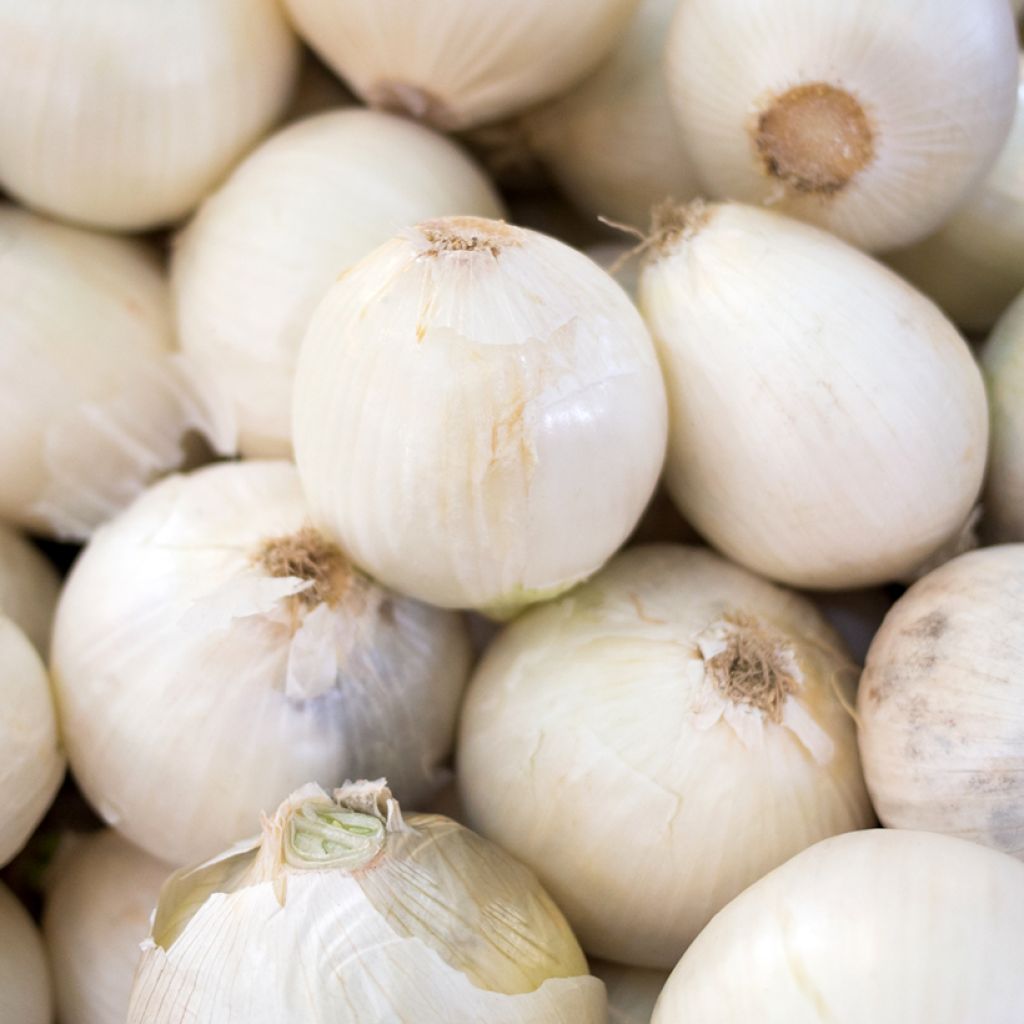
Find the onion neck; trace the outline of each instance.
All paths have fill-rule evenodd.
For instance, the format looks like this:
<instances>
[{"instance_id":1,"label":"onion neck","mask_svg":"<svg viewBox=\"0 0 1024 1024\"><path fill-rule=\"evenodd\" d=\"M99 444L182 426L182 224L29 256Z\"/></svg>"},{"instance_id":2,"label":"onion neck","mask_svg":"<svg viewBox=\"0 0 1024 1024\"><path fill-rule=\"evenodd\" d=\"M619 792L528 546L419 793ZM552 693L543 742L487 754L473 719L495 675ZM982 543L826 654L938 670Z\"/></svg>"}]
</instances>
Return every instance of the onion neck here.
<instances>
[{"instance_id":1,"label":"onion neck","mask_svg":"<svg viewBox=\"0 0 1024 1024\"><path fill-rule=\"evenodd\" d=\"M304 527L295 533L271 538L262 542L251 559L261 569L272 577L293 577L310 582L308 587L294 595L295 602L307 611L323 603L334 606L360 584L360 578L338 546L311 527Z\"/></svg>"}]
</instances>

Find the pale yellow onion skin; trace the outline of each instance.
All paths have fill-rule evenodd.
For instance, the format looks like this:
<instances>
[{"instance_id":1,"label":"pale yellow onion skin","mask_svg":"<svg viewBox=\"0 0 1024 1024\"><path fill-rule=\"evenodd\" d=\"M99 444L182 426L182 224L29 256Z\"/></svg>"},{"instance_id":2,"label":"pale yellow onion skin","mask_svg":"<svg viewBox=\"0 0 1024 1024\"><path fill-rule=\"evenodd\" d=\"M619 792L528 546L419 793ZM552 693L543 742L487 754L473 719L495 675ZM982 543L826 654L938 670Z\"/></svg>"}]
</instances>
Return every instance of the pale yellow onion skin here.
<instances>
[{"instance_id":1,"label":"pale yellow onion skin","mask_svg":"<svg viewBox=\"0 0 1024 1024\"><path fill-rule=\"evenodd\" d=\"M568 199L587 215L608 217L644 230L647 226L652 205L668 197L685 201L699 192L696 175L671 108L665 83L662 56L666 34L679 0L642 0L632 22L612 53L593 74L565 96L525 116L525 129L533 150L542 158Z\"/></svg>"},{"instance_id":2,"label":"pale yellow onion skin","mask_svg":"<svg viewBox=\"0 0 1024 1024\"><path fill-rule=\"evenodd\" d=\"M46 671L38 653L20 629L0 614L0 809L0 867L10 861L26 842L49 807L64 777L65 761L60 746L52 693Z\"/></svg>"},{"instance_id":3,"label":"pale yellow onion skin","mask_svg":"<svg viewBox=\"0 0 1024 1024\"><path fill-rule=\"evenodd\" d=\"M68 220L106 229L138 230L174 221L188 213L242 154L271 125L287 104L298 66L298 49L275 0L176 0L171 4L124 3L119 0L94 0L85 6L53 0L4 0L0 7L0 92L6 98L0 116L0 183L26 204Z\"/></svg>"},{"instance_id":4,"label":"pale yellow onion skin","mask_svg":"<svg viewBox=\"0 0 1024 1024\"><path fill-rule=\"evenodd\" d=\"M26 635L44 658L47 652L52 620L60 585L59 578L53 566L44 555L25 538L0 522L0 613L11 619Z\"/></svg>"},{"instance_id":5,"label":"pale yellow onion skin","mask_svg":"<svg viewBox=\"0 0 1024 1024\"><path fill-rule=\"evenodd\" d=\"M349 0L342 6L333 0L285 0L285 6L297 30L330 67L343 77L353 90L372 105L402 110L446 130L471 127L516 112L559 93L583 77L611 49L636 6L637 0L567 0L555 4L542 0L492 0L484 5L466 0L438 0L428 5L411 0Z\"/></svg>"},{"instance_id":6,"label":"pale yellow onion skin","mask_svg":"<svg viewBox=\"0 0 1024 1024\"><path fill-rule=\"evenodd\" d=\"M1024 859L1024 687L1019 666L1024 653L1024 631L1016 611L1024 595L1024 544L986 548L955 558L914 585L893 607L872 644L858 694L859 740L866 778L878 816L886 826L942 832L975 841Z\"/></svg>"},{"instance_id":7,"label":"pale yellow onion skin","mask_svg":"<svg viewBox=\"0 0 1024 1024\"><path fill-rule=\"evenodd\" d=\"M141 945L149 932L149 921L162 885L173 869L133 846L113 830L105 830L76 840L75 844L58 862L55 882L47 894L42 929L53 974L53 986L60 1024L124 1024Z\"/></svg>"},{"instance_id":8,"label":"pale yellow onion skin","mask_svg":"<svg viewBox=\"0 0 1024 1024\"><path fill-rule=\"evenodd\" d=\"M459 213L501 217L502 203L478 167L451 142L425 128L387 114L355 109L322 114L284 129L252 152L205 204L175 245L172 276L181 344L207 379L217 386L238 422L240 452L248 456L288 456L291 451L291 394L297 353L313 310L339 275L399 230L427 218Z\"/></svg>"},{"instance_id":9,"label":"pale yellow onion skin","mask_svg":"<svg viewBox=\"0 0 1024 1024\"><path fill-rule=\"evenodd\" d=\"M833 0L781 0L753 6L746 0L688 0L679 8L666 49L669 92L699 179L711 196L770 204L785 213L819 225L870 251L906 246L934 231L993 165L1010 127L1015 104L1017 40L1006 0L861 0L857 4ZM857 101L866 114L874 142L872 160L836 191L823 194L788 188L768 172L751 138L751 126L774 97L800 85L820 82L843 89Z\"/></svg>"},{"instance_id":10,"label":"pale yellow onion skin","mask_svg":"<svg viewBox=\"0 0 1024 1024\"><path fill-rule=\"evenodd\" d=\"M1024 541L1024 297L1017 299L1003 315L982 350L981 361L986 380L991 418L991 435L988 470L982 501L983 512L982 531L989 539L1003 542Z\"/></svg>"},{"instance_id":11,"label":"pale yellow onion skin","mask_svg":"<svg viewBox=\"0 0 1024 1024\"><path fill-rule=\"evenodd\" d=\"M4 428L0 435L0 518L49 536L82 539L131 500L152 479L182 464L184 438L191 431L204 435L214 447L223 447L231 425L216 422L197 382L175 352L169 288L152 251L142 244L60 225L0 203L0 397L4 410Z\"/></svg>"},{"instance_id":12,"label":"pale yellow onion skin","mask_svg":"<svg viewBox=\"0 0 1024 1024\"><path fill-rule=\"evenodd\" d=\"M774 213L736 204L708 206L688 237L669 238L642 271L639 302L662 358L670 404L670 438L665 483L684 515L705 539L736 561L770 578L809 589L850 589L885 582L906 575L960 533L977 498L985 466L988 420L983 381L967 345L937 308L888 269L830 235Z\"/></svg>"},{"instance_id":13,"label":"pale yellow onion skin","mask_svg":"<svg viewBox=\"0 0 1024 1024\"><path fill-rule=\"evenodd\" d=\"M624 291L585 256L544 235L477 218L447 218L407 230L360 262L331 289L315 313L301 351L296 381L294 439L298 468L316 522L337 538L356 563L388 586L439 606L506 610L552 595L597 570L629 534L654 488L661 467L666 426L662 379L647 331ZM438 249L429 239L442 236L475 249Z\"/></svg>"},{"instance_id":14,"label":"pale yellow onion skin","mask_svg":"<svg viewBox=\"0 0 1024 1024\"><path fill-rule=\"evenodd\" d=\"M756 1020L762 1024L961 1024L1014 1024L1024 1004L1024 973L1020 969L1020 922L1024 917L1024 866L1003 854L958 839L913 831L871 830L826 839L757 882L719 913L686 953L670 977L654 1011L653 1024L738 1024Z\"/></svg>"},{"instance_id":15,"label":"pale yellow onion skin","mask_svg":"<svg viewBox=\"0 0 1024 1024\"><path fill-rule=\"evenodd\" d=\"M1024 77L1018 87L1018 101L1013 126L995 166L937 232L911 248L889 254L888 262L904 277L935 300L953 320L968 330L986 330L992 326L1024 286Z\"/></svg>"},{"instance_id":16,"label":"pale yellow onion skin","mask_svg":"<svg viewBox=\"0 0 1024 1024\"><path fill-rule=\"evenodd\" d=\"M627 966L604 961L594 961L591 965L592 973L606 984L608 999L608 1024L650 1024L651 1018L656 1001L668 977L668 972Z\"/></svg>"},{"instance_id":17,"label":"pale yellow onion skin","mask_svg":"<svg viewBox=\"0 0 1024 1024\"><path fill-rule=\"evenodd\" d=\"M289 597L301 580L272 577L253 563L265 540L293 535L309 522L294 466L282 461L224 463L163 481L97 533L76 563L62 593L54 628L51 662L70 762L81 789L106 821L151 854L176 865L198 860L246 836L258 819L305 779L330 783L387 770L411 804L428 799L446 780L459 699L469 670L470 649L461 618L386 591L366 580L332 604L294 605Z\"/></svg>"},{"instance_id":18,"label":"pale yellow onion skin","mask_svg":"<svg viewBox=\"0 0 1024 1024\"><path fill-rule=\"evenodd\" d=\"M52 1024L52 1010L53 1002L45 950L37 929L26 911L5 886L0 883L0 1020L7 1024Z\"/></svg>"},{"instance_id":19,"label":"pale yellow onion skin","mask_svg":"<svg viewBox=\"0 0 1024 1024\"><path fill-rule=\"evenodd\" d=\"M456 771L468 823L533 868L566 914L588 955L668 970L714 914L745 887L808 845L837 832L868 827L874 820L859 767L853 718L839 698L850 699L855 672L838 638L807 599L769 584L705 549L660 545L626 550L597 576L561 599L522 614L489 648L468 689L460 724ZM731 720L702 720L705 702L712 687L697 641L728 613L755 617L791 643L806 681L788 700L803 708L832 744L831 753L818 759L790 728L751 709L752 727L764 729L759 739L744 740Z\"/></svg>"}]
</instances>

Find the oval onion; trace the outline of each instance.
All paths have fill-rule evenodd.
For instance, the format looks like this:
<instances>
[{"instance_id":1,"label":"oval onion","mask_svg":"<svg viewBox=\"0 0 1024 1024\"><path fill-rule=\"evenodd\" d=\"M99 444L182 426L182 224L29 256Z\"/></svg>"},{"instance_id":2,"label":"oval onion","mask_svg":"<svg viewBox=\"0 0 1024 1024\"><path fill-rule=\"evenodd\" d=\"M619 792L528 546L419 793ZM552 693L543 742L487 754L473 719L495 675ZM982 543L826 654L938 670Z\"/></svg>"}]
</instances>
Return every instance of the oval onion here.
<instances>
[{"instance_id":1,"label":"oval onion","mask_svg":"<svg viewBox=\"0 0 1024 1024\"><path fill-rule=\"evenodd\" d=\"M1017 602L1024 599L1024 544L982 549L954 559L914 585L893 607L871 646L858 698L861 750L868 787L884 825L948 833L989 845L1024 859L1024 684L1019 667L1024 653L1024 625L1020 624Z\"/></svg>"},{"instance_id":2,"label":"oval onion","mask_svg":"<svg viewBox=\"0 0 1024 1024\"><path fill-rule=\"evenodd\" d=\"M0 113L0 182L23 202L60 217L107 229L136 230L170 222L186 214L285 108L297 69L298 49L275 0L183 0L162 4L99 0L81 4L50 0L1 0L0 5L0 94L6 98Z\"/></svg>"},{"instance_id":3,"label":"oval onion","mask_svg":"<svg viewBox=\"0 0 1024 1024\"><path fill-rule=\"evenodd\" d=\"M871 830L830 838L803 852L752 886L721 912L701 934L673 972L657 1004L652 1024L743 1024L755 1020L762 1024L942 1024L1008 1024L1019 1019L1024 993L1020 953L1020 922L1024 917L1024 866L1004 855L958 839L918 832Z\"/></svg>"},{"instance_id":4,"label":"oval onion","mask_svg":"<svg viewBox=\"0 0 1024 1024\"><path fill-rule=\"evenodd\" d=\"M670 438L665 482L688 522L729 557L773 579L808 588L843 590L900 578L961 533L976 500L984 472L988 421L983 383L968 346L937 308L886 268L826 233L773 213L737 204L701 205L664 210L640 284L640 306L660 351L670 404Z\"/></svg>"},{"instance_id":5,"label":"oval onion","mask_svg":"<svg viewBox=\"0 0 1024 1024\"><path fill-rule=\"evenodd\" d=\"M48 648L52 619L60 585L56 571L44 555L26 539L0 522L0 611L19 627L44 657Z\"/></svg>"},{"instance_id":6,"label":"oval onion","mask_svg":"<svg viewBox=\"0 0 1024 1024\"><path fill-rule=\"evenodd\" d=\"M294 439L299 472L316 521L335 535L356 563L387 585L440 606L487 608L501 614L561 591L598 569L631 532L655 486L663 460L666 419L663 384L653 346L636 309L619 286L586 257L552 238L491 220L455 217L430 221L401 233L354 267L329 292L316 311L303 345L296 379Z\"/></svg>"},{"instance_id":7,"label":"oval onion","mask_svg":"<svg viewBox=\"0 0 1024 1024\"><path fill-rule=\"evenodd\" d=\"M462 619L386 591L352 569L338 549L310 527L294 467L281 461L221 464L158 484L96 534L72 570L58 606L51 659L70 761L83 791L106 821L153 855L176 865L200 858L245 836L262 811L269 812L302 779L333 781L386 768L411 804L428 799L445 780L459 700L469 668L469 647Z\"/></svg>"},{"instance_id":8,"label":"oval onion","mask_svg":"<svg viewBox=\"0 0 1024 1024\"><path fill-rule=\"evenodd\" d=\"M38 932L27 912L4 885L0 884L0 1020L7 1024L52 1024L52 999L45 950Z\"/></svg>"},{"instance_id":9,"label":"oval onion","mask_svg":"<svg viewBox=\"0 0 1024 1024\"><path fill-rule=\"evenodd\" d=\"M788 214L819 224L864 248L876 250L908 245L936 229L994 163L1011 125L1015 105L1017 42L1007 0L827 0L688 0L680 5L666 49L670 94L700 181L713 196L772 203Z\"/></svg>"},{"instance_id":10,"label":"oval onion","mask_svg":"<svg viewBox=\"0 0 1024 1024\"><path fill-rule=\"evenodd\" d=\"M291 393L297 352L314 308L339 275L402 228L430 217L459 213L501 216L502 204L478 168L449 141L421 127L388 115L360 109L324 113L283 130L252 153L203 207L176 245L172 273L182 348L223 395L239 426L239 449L246 455L289 456L291 449Z\"/></svg>"},{"instance_id":11,"label":"oval onion","mask_svg":"<svg viewBox=\"0 0 1024 1024\"><path fill-rule=\"evenodd\" d=\"M533 868L569 918L588 954L643 966L670 968L710 918L745 887L809 844L834 833L868 826L874 821L859 768L853 718L847 706L857 674L839 639L807 599L776 587L702 549L655 545L627 550L593 579L559 600L524 613L490 646L468 689L460 726L457 773L468 823Z\"/></svg>"},{"instance_id":12,"label":"oval onion","mask_svg":"<svg viewBox=\"0 0 1024 1024\"><path fill-rule=\"evenodd\" d=\"M405 821L382 781L346 785L331 798L314 785L296 792L264 823L262 836L194 869L178 872L165 884L132 995L127 1024L219 1024L244 1017L248 1024L307 1024L343 1021L347 1024L449 1024L453 1021L485 1021L489 1024L605 1024L604 986L587 974L586 961L564 918L530 872L494 846L443 816L411 814Z\"/></svg>"}]
</instances>

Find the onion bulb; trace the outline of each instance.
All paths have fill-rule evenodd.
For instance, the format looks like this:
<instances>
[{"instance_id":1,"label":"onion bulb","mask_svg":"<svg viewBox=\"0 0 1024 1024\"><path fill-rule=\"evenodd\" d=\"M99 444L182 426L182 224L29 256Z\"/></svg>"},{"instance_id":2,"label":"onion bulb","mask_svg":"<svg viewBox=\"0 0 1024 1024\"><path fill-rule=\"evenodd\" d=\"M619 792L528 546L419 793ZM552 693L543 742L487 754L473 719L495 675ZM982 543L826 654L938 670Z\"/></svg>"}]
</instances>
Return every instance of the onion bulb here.
<instances>
[{"instance_id":1,"label":"onion bulb","mask_svg":"<svg viewBox=\"0 0 1024 1024\"><path fill-rule=\"evenodd\" d=\"M609 58L591 75L567 95L525 116L524 128L531 149L543 160L567 198L587 214L604 216L635 225L646 225L652 206L668 197L685 201L698 193L697 179L669 102L662 58L666 33L679 0L642 0L635 16Z\"/></svg>"},{"instance_id":2,"label":"onion bulb","mask_svg":"<svg viewBox=\"0 0 1024 1024\"><path fill-rule=\"evenodd\" d=\"M331 797L313 784L295 792L263 825L263 835L196 868L176 872L164 886L132 994L128 1024L217 1024L244 1019L248 1024L412 1024L482 1021L497 1024L605 1024L604 986L587 974L586 961L563 916L526 868L455 822L439 816L412 814L405 820L382 780L346 785Z\"/></svg>"},{"instance_id":3,"label":"onion bulb","mask_svg":"<svg viewBox=\"0 0 1024 1024\"><path fill-rule=\"evenodd\" d=\"M60 585L58 576L52 565L37 548L16 532L0 523L0 614L5 615L22 630L40 653L45 657L48 648L52 619Z\"/></svg>"},{"instance_id":4,"label":"onion bulb","mask_svg":"<svg viewBox=\"0 0 1024 1024\"><path fill-rule=\"evenodd\" d=\"M405 113L445 130L460 129L498 119L564 91L591 70L611 48L637 4L637 0L499 0L436 0L431 4L401 0L283 0L294 24L311 47L371 106Z\"/></svg>"},{"instance_id":5,"label":"onion bulb","mask_svg":"<svg viewBox=\"0 0 1024 1024\"><path fill-rule=\"evenodd\" d=\"M1016 94L1017 38L1007 0L858 0L854 2L811 0L688 0L680 5L666 49L670 95L701 184L714 196L773 204L786 213L825 227L862 248L877 250L909 245L935 230L993 165L1012 123Z\"/></svg>"},{"instance_id":6,"label":"onion bulb","mask_svg":"<svg viewBox=\"0 0 1024 1024\"><path fill-rule=\"evenodd\" d=\"M952 560L914 585L893 607L871 645L858 697L861 753L868 787L882 823L888 826L943 832L988 845L1024 859L1024 679L1019 668L1024 654L1024 628L1017 609L1024 596L1024 544L985 548Z\"/></svg>"},{"instance_id":7,"label":"onion bulb","mask_svg":"<svg viewBox=\"0 0 1024 1024\"><path fill-rule=\"evenodd\" d=\"M37 652L25 635L11 620L0 614L0 809L0 866L6 864L21 849L51 804L64 775L65 762L59 743L55 710L48 676Z\"/></svg>"},{"instance_id":8,"label":"onion bulb","mask_svg":"<svg viewBox=\"0 0 1024 1024\"><path fill-rule=\"evenodd\" d=\"M52 1024L52 998L45 950L38 932L28 913L4 885L0 883L0 1020L7 1024Z\"/></svg>"},{"instance_id":9,"label":"onion bulb","mask_svg":"<svg viewBox=\"0 0 1024 1024\"><path fill-rule=\"evenodd\" d=\"M640 283L640 306L659 348L669 396L670 438L665 483L687 520L713 544L737 562L779 581L814 589L853 589L900 578L961 534L977 497L985 466L988 420L983 382L968 346L935 306L880 264L818 229L752 206L696 204L663 212Z\"/></svg>"},{"instance_id":10,"label":"onion bulb","mask_svg":"<svg viewBox=\"0 0 1024 1024\"><path fill-rule=\"evenodd\" d=\"M544 235L480 218L456 217L429 221L402 232L351 269L321 301L305 337L296 378L294 438L298 467L316 522L335 536L357 564L386 585L439 606L487 608L499 614L562 591L597 570L628 536L654 488L663 462L666 420L663 384L653 346L636 309L621 288L585 256Z\"/></svg>"},{"instance_id":11,"label":"onion bulb","mask_svg":"<svg viewBox=\"0 0 1024 1024\"><path fill-rule=\"evenodd\" d=\"M910 831L871 830L830 838L808 849L749 888L713 919L673 971L656 1007L652 1024L743 1024L755 1020L762 1024L965 1024L1014 1024L1024 1005L1024 973L1021 969L1020 923L1024 916L1024 866L1004 855L958 839Z\"/></svg>"},{"instance_id":12,"label":"onion bulb","mask_svg":"<svg viewBox=\"0 0 1024 1024\"><path fill-rule=\"evenodd\" d=\"M0 203L0 396L6 416L0 437L0 517L47 535L80 539L130 501L153 478L178 466L184 458L183 441L196 431L223 449L231 435L231 424L215 419L193 374L173 351L174 335L168 287L150 251L141 244L58 225Z\"/></svg>"},{"instance_id":13,"label":"onion bulb","mask_svg":"<svg viewBox=\"0 0 1024 1024\"><path fill-rule=\"evenodd\" d=\"M183 217L284 110L298 66L298 48L274 0L176 0L172 3L126 3L121 0L91 0L85 5L57 0L1 0L0 5L0 93L6 98L0 113L0 183L22 201L47 213L95 227L122 230L151 228Z\"/></svg>"},{"instance_id":14,"label":"onion bulb","mask_svg":"<svg viewBox=\"0 0 1024 1024\"><path fill-rule=\"evenodd\" d=\"M658 997L668 977L667 972L610 963L606 961L596 961L591 964L591 971L606 985L609 1013L608 1024L649 1024Z\"/></svg>"},{"instance_id":15,"label":"onion bulb","mask_svg":"<svg viewBox=\"0 0 1024 1024\"><path fill-rule=\"evenodd\" d=\"M480 171L454 144L424 128L386 114L354 109L321 114L283 130L254 151L205 204L176 244L172 273L182 347L219 391L238 423L240 451L249 456L288 456L291 450L291 393L298 350L313 309L341 273L402 228L430 217L459 213L501 216L502 204Z\"/></svg>"},{"instance_id":16,"label":"onion bulb","mask_svg":"<svg viewBox=\"0 0 1024 1024\"><path fill-rule=\"evenodd\" d=\"M52 969L58 1016L61 1024L124 1024L134 974L140 955L140 946L149 933L149 921L162 885L172 869L133 846L111 829L78 839L58 863L58 872L46 900L43 929Z\"/></svg>"},{"instance_id":17,"label":"onion bulb","mask_svg":"<svg viewBox=\"0 0 1024 1024\"><path fill-rule=\"evenodd\" d=\"M302 778L338 782L349 775L387 769L411 805L427 799L442 785L470 655L462 618L387 592L353 569L337 547L311 528L293 465L258 461L217 465L159 483L95 535L72 570L58 606L52 648L52 666L72 769L86 796L106 821L157 858L176 864L198 860L244 837L262 812L271 812Z\"/></svg>"},{"instance_id":18,"label":"onion bulb","mask_svg":"<svg viewBox=\"0 0 1024 1024\"><path fill-rule=\"evenodd\" d=\"M558 601L528 610L491 644L468 689L460 726L458 774L468 824L532 867L566 914L588 954L638 966L669 969L713 915L748 885L798 851L828 835L869 826L874 821L860 769L850 706L857 672L838 637L806 598L773 586L705 549L669 546L631 548L613 560L603 572Z\"/></svg>"}]
</instances>

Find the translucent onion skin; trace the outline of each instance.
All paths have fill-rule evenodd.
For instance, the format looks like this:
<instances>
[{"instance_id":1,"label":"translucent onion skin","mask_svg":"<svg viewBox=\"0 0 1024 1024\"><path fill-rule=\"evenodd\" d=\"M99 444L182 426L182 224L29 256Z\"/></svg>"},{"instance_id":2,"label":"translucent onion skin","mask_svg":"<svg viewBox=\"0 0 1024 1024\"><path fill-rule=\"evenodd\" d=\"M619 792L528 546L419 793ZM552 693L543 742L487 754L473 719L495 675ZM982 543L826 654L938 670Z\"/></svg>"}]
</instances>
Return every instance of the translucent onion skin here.
<instances>
[{"instance_id":1,"label":"translucent onion skin","mask_svg":"<svg viewBox=\"0 0 1024 1024\"><path fill-rule=\"evenodd\" d=\"M0 395L5 417L0 439L0 518L49 536L80 540L130 501L151 480L183 463L183 441L194 431L219 449L231 433L230 423L216 422L197 382L175 352L170 292L152 251L144 245L60 225L0 203Z\"/></svg>"},{"instance_id":2,"label":"translucent onion skin","mask_svg":"<svg viewBox=\"0 0 1024 1024\"><path fill-rule=\"evenodd\" d=\"M627 294L589 259L552 238L494 221L457 217L428 221L395 237L354 267L329 291L315 313L301 351L296 379L294 441L298 467L316 522L336 537L357 564L388 586L443 607L475 607L505 613L565 589L598 569L630 533L654 488L663 460L666 416L661 375L648 333Z\"/></svg>"},{"instance_id":3,"label":"translucent onion skin","mask_svg":"<svg viewBox=\"0 0 1024 1024\"><path fill-rule=\"evenodd\" d=\"M740 1024L754 1020L765 1024L953 1024L1014 1024L1024 1004L1024 974L1021 970L1020 922L1024 917L1024 865L1000 853L958 839L913 831L871 830L830 838L798 855L749 888L718 915L692 945L673 972L657 1004L652 1024Z\"/></svg>"},{"instance_id":4,"label":"translucent onion skin","mask_svg":"<svg viewBox=\"0 0 1024 1024\"><path fill-rule=\"evenodd\" d=\"M291 452L291 395L298 350L313 310L338 276L400 229L428 218L459 213L501 217L502 203L478 167L451 142L425 128L387 114L352 109L321 114L282 130L249 155L205 204L175 245L172 277L182 348L192 357L206 379L216 384L238 423L240 452L248 456L288 456Z\"/></svg>"},{"instance_id":5,"label":"translucent onion skin","mask_svg":"<svg viewBox=\"0 0 1024 1024\"><path fill-rule=\"evenodd\" d=\"M607 961L594 961L591 965L591 971L606 985L609 1011L608 1024L649 1024L658 997L668 977L668 972L615 964Z\"/></svg>"},{"instance_id":6,"label":"translucent onion skin","mask_svg":"<svg viewBox=\"0 0 1024 1024\"><path fill-rule=\"evenodd\" d=\"M853 719L848 707L857 673L839 639L807 599L775 587L704 549L657 545L626 550L591 580L557 601L524 612L488 649L467 690L460 726L456 771L468 824L532 867L565 912L588 954L629 964L668 970L716 912L752 882L806 846L834 833L870 826L874 821L858 762Z\"/></svg>"},{"instance_id":7,"label":"translucent onion skin","mask_svg":"<svg viewBox=\"0 0 1024 1024\"><path fill-rule=\"evenodd\" d=\"M887 826L943 832L988 845L1024 860L1024 680L1019 669L1024 650L1024 628L1017 612L1024 595L1024 544L985 548L956 558L915 584L893 607L871 645L858 697L860 747L868 786L881 821Z\"/></svg>"},{"instance_id":8,"label":"translucent onion skin","mask_svg":"<svg viewBox=\"0 0 1024 1024\"><path fill-rule=\"evenodd\" d=\"M339 551L310 529L295 469L289 462L226 463L162 481L96 534L72 570L59 603L52 647L52 665L71 766L83 791L105 820L154 856L178 865L199 859L240 839L302 779L340 780L387 769L411 804L428 799L446 780L458 704L468 671L471 651L461 618L389 592L353 571Z\"/></svg>"},{"instance_id":9,"label":"translucent onion skin","mask_svg":"<svg viewBox=\"0 0 1024 1024\"><path fill-rule=\"evenodd\" d=\"M405 112L445 130L463 129L515 113L561 92L588 73L612 47L637 4L637 0L490 0L482 5L472 0L436 0L427 6L414 0L348 0L342 6L334 0L283 0L295 26L312 48L371 106Z\"/></svg>"},{"instance_id":10,"label":"translucent onion skin","mask_svg":"<svg viewBox=\"0 0 1024 1024\"><path fill-rule=\"evenodd\" d=\"M670 96L700 182L712 197L773 204L777 210L824 227L863 249L880 251L912 244L938 228L994 164L1012 123L1016 89L1017 40L1007 0L859 0L855 4L836 0L688 0L680 5L666 49ZM779 100L803 87L807 119L770 122L762 119L788 107ZM821 100L823 86L838 103Z\"/></svg>"},{"instance_id":11,"label":"translucent onion skin","mask_svg":"<svg viewBox=\"0 0 1024 1024\"><path fill-rule=\"evenodd\" d=\"M170 4L138 4L99 0L83 5L51 0L3 0L0 7L0 92L6 99L0 114L0 183L26 204L62 218L105 229L139 230L167 223L184 216L279 115L287 104L298 66L298 49L275 0L177 0Z\"/></svg>"},{"instance_id":12,"label":"translucent onion skin","mask_svg":"<svg viewBox=\"0 0 1024 1024\"><path fill-rule=\"evenodd\" d=\"M58 1017L61 1024L124 1024L141 945L149 932L149 922L163 884L173 869L135 847L111 829L75 840L75 845L59 860L57 878L48 894L43 921L43 932L52 969Z\"/></svg>"},{"instance_id":13,"label":"translucent onion skin","mask_svg":"<svg viewBox=\"0 0 1024 1024\"><path fill-rule=\"evenodd\" d=\"M0 613L11 619L24 633L44 658L48 649L51 625L60 585L58 575L50 562L37 548L15 531L0 523Z\"/></svg>"},{"instance_id":14,"label":"translucent onion skin","mask_svg":"<svg viewBox=\"0 0 1024 1024\"><path fill-rule=\"evenodd\" d=\"M45 949L37 929L26 911L5 886L0 883L0 1021L11 1024L52 1024L53 1004Z\"/></svg>"},{"instance_id":15,"label":"translucent onion skin","mask_svg":"<svg viewBox=\"0 0 1024 1024\"><path fill-rule=\"evenodd\" d=\"M0 867L9 862L29 838L49 807L64 777L65 761L60 746L52 693L45 668L36 650L21 630L10 620L0 614L0 809Z\"/></svg>"},{"instance_id":16,"label":"translucent onion skin","mask_svg":"<svg viewBox=\"0 0 1024 1024\"><path fill-rule=\"evenodd\" d=\"M807 589L852 589L901 579L962 534L978 496L985 468L988 416L983 381L970 349L939 309L885 267L827 233L767 210L728 202L665 212L662 233L641 275L639 303L661 356L670 405L670 437L665 479L669 492L696 531L730 558L772 579Z\"/></svg>"}]
</instances>

